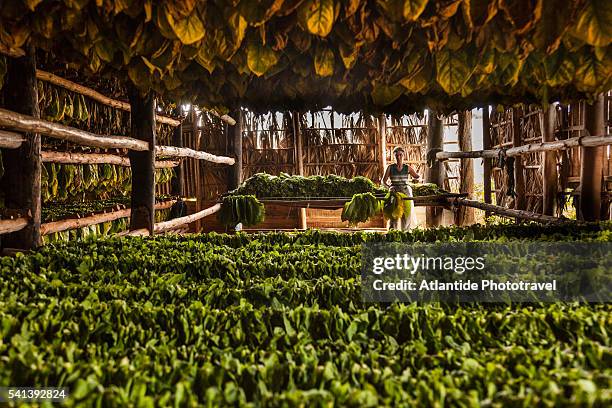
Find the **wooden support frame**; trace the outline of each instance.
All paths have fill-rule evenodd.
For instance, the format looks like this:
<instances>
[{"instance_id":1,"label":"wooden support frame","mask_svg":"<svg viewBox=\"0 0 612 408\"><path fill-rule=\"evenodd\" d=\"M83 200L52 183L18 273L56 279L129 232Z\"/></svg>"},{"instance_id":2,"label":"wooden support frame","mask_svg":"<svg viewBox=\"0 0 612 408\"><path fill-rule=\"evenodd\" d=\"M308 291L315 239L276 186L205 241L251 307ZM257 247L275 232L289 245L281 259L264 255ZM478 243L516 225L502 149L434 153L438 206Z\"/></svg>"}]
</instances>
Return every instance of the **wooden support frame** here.
<instances>
[{"instance_id":1,"label":"wooden support frame","mask_svg":"<svg viewBox=\"0 0 612 408\"><path fill-rule=\"evenodd\" d=\"M0 220L0 235L12 233L23 230L29 223L29 219L25 217L20 217L13 219L4 219Z\"/></svg>"},{"instance_id":2,"label":"wooden support frame","mask_svg":"<svg viewBox=\"0 0 612 408\"><path fill-rule=\"evenodd\" d=\"M483 158L483 171L484 193L484 199L485 203L492 204L492 163L490 158ZM483 144L483 148L488 151L491 147L492 143L491 139L490 126L489 105L485 105L482 110L482 124ZM485 212L485 217L490 217L490 211Z\"/></svg>"},{"instance_id":3,"label":"wooden support frame","mask_svg":"<svg viewBox=\"0 0 612 408\"><path fill-rule=\"evenodd\" d=\"M148 149L144 151L130 151L129 156L132 173L131 205L130 230L145 228L153 236L155 196L155 149L156 139L155 116L155 98L152 92L143 95L133 86L129 86L128 90L131 108L131 128L133 137L147 144Z\"/></svg>"},{"instance_id":4,"label":"wooden support frame","mask_svg":"<svg viewBox=\"0 0 612 408\"><path fill-rule=\"evenodd\" d=\"M442 150L443 145L443 122L438 116L436 111L430 110L428 120L427 145L427 152L438 149ZM435 161L432 167L428 167L426 171L426 182L433 183L441 187L443 186L444 174L441 162ZM433 207L428 207L426 211L426 223L427 227L436 227L441 225L443 212L441 208Z\"/></svg>"},{"instance_id":5,"label":"wooden support frame","mask_svg":"<svg viewBox=\"0 0 612 408\"><path fill-rule=\"evenodd\" d=\"M16 149L20 147L22 143L26 140L21 134L17 133L0 130L0 148L5 149Z\"/></svg>"},{"instance_id":6,"label":"wooden support frame","mask_svg":"<svg viewBox=\"0 0 612 408\"><path fill-rule=\"evenodd\" d=\"M386 115L383 113L378 116L378 126L379 134L377 146L379 151L378 153L380 165L380 170L381 180L385 173L387 165L386 160L386 151L387 147L386 138Z\"/></svg>"},{"instance_id":7,"label":"wooden support frame","mask_svg":"<svg viewBox=\"0 0 612 408\"><path fill-rule=\"evenodd\" d=\"M171 157L192 158L220 164L225 164L232 165L236 162L234 158L222 156L218 156L205 152L182 147L166 146L155 146L155 152L156 156Z\"/></svg>"},{"instance_id":8,"label":"wooden support frame","mask_svg":"<svg viewBox=\"0 0 612 408\"><path fill-rule=\"evenodd\" d=\"M583 146L581 149L580 192L578 214L579 219L587 221L599 221L601 214L601 196L603 177L603 170L604 152L602 147L589 147ZM593 104L585 104L585 126L588 133L597 135L605 133L604 106L604 94L599 94Z\"/></svg>"},{"instance_id":9,"label":"wooden support frame","mask_svg":"<svg viewBox=\"0 0 612 408\"><path fill-rule=\"evenodd\" d=\"M458 113L458 142L460 151L470 151L472 148L472 111L463 111ZM467 194L468 199L472 199L474 192L474 165L472 160L468 159L462 159L460 165L460 183L459 192ZM458 209L454 214L455 224L460 226L473 224L475 221L474 209L463 206Z\"/></svg>"},{"instance_id":10,"label":"wooden support frame","mask_svg":"<svg viewBox=\"0 0 612 408\"><path fill-rule=\"evenodd\" d=\"M297 111L292 111L292 118L293 128L295 140L294 140L296 160L296 169L299 176L304 176L303 143L303 139L301 129L301 122L300 117L301 113ZM299 225L302 230L307 230L307 225L306 208L299 208ZM333 117L332 122L333 124Z\"/></svg>"},{"instance_id":11,"label":"wooden support frame","mask_svg":"<svg viewBox=\"0 0 612 408\"><path fill-rule=\"evenodd\" d=\"M243 138L242 134L243 128L243 115L242 110L239 108L234 111L237 119L234 126L228 132L228 136L231 135L233 142L233 151L235 159L233 175L233 179L231 185L232 188L237 188L242 183L243 175Z\"/></svg>"},{"instance_id":12,"label":"wooden support frame","mask_svg":"<svg viewBox=\"0 0 612 408\"><path fill-rule=\"evenodd\" d=\"M198 212L184 217L176 218L172 220L154 224L154 233L161 233L171 231L187 224L193 223L219 211L221 207L220 202L214 205ZM148 231L146 229L130 230L126 235L147 235Z\"/></svg>"},{"instance_id":13,"label":"wooden support frame","mask_svg":"<svg viewBox=\"0 0 612 408\"><path fill-rule=\"evenodd\" d=\"M514 190L516 194L514 202L514 208L518 210L525 210L527 202L525 194L526 190L524 170L522 157L518 156L514 158ZM513 123L512 132L512 138L513 146L516 147L522 146L523 143L522 138L523 137L522 132L521 123L523 108L519 107L514 107L512 110L512 119Z\"/></svg>"},{"instance_id":14,"label":"wooden support frame","mask_svg":"<svg viewBox=\"0 0 612 408\"><path fill-rule=\"evenodd\" d=\"M23 141L15 148L2 149L2 159L4 170L4 175L0 181L0 187L4 193L5 207L9 209L14 209L28 215L28 224L2 237L2 246L20 249L32 249L41 245L42 241L40 233L41 213L41 135L33 129L21 129ZM35 47L29 45L25 55L19 58L8 59L7 70L3 91L5 103L8 108L20 113L14 114L28 116L37 121L40 115L38 101L38 88L35 75L36 69Z\"/></svg>"},{"instance_id":15,"label":"wooden support frame","mask_svg":"<svg viewBox=\"0 0 612 408\"><path fill-rule=\"evenodd\" d=\"M556 152L554 151L542 152L543 173L542 176L543 206L542 208L543 214L553 216L557 210L557 202L558 182ZM555 130L556 110L554 104L549 104L542 114L542 142L554 142L555 138Z\"/></svg>"}]
</instances>

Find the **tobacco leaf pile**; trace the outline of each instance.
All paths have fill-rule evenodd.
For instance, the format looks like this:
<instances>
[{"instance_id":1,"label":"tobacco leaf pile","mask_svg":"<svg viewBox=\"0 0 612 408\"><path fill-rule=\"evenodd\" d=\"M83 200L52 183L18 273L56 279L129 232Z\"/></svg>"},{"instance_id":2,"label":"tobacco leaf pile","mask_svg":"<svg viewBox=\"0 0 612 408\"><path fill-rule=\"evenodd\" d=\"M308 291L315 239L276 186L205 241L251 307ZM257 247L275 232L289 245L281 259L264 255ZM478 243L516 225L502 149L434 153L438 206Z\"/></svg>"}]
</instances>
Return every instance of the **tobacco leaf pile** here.
<instances>
[{"instance_id":1,"label":"tobacco leaf pile","mask_svg":"<svg viewBox=\"0 0 612 408\"><path fill-rule=\"evenodd\" d=\"M612 2L605 0L502 0L491 2L476 0L229 0L172 0L161 2L150 0L14 0L0 3L0 47L17 52L22 51L27 41L51 54L56 60L81 70L82 75L127 78L144 92L153 89L168 99L190 101L208 107L229 107L237 103L256 111L275 109L314 109L331 105L338 111L384 110L388 112L412 112L427 107L443 111L476 106L484 102L495 103L531 102L586 97L612 88Z\"/></svg>"},{"instance_id":2,"label":"tobacco leaf pile","mask_svg":"<svg viewBox=\"0 0 612 408\"><path fill-rule=\"evenodd\" d=\"M321 232L225 235L221 234L92 240L47 245L34 254L0 258L0 334L0 383L16 386L47 384L71 389L66 406L361 406L609 406L611 402L610 325L612 310L609 304L464 304L363 304L359 293L361 243L369 241L423 242L485 240L561 240L612 241L612 225L603 224L578 226L533 226L446 228L387 234L342 234Z\"/></svg>"}]
</instances>

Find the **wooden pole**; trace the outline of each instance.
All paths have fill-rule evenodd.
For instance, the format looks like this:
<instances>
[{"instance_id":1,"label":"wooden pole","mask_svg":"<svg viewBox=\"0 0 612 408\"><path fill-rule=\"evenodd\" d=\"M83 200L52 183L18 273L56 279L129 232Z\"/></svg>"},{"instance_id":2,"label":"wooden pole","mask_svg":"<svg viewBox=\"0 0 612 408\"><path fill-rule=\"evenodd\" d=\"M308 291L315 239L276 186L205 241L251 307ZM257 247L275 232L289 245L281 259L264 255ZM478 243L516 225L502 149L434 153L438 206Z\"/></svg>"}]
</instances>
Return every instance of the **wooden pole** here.
<instances>
[{"instance_id":1,"label":"wooden pole","mask_svg":"<svg viewBox=\"0 0 612 408\"><path fill-rule=\"evenodd\" d=\"M543 213L551 216L556 213L558 184L557 181L557 168L556 151L542 152L543 172ZM543 126L542 130L543 142L553 142L555 138L555 129L556 111L553 104L549 104L542 114L543 116Z\"/></svg>"},{"instance_id":2,"label":"wooden pole","mask_svg":"<svg viewBox=\"0 0 612 408\"><path fill-rule=\"evenodd\" d=\"M92 89L73 82L48 72L37 70L36 75L38 79L61 87L73 92L80 94L105 105L121 110L130 112L131 108L129 103L110 98ZM175 119L160 115L155 117L157 122L167 124L171 126L179 126L181 122Z\"/></svg>"},{"instance_id":3,"label":"wooden pole","mask_svg":"<svg viewBox=\"0 0 612 408\"><path fill-rule=\"evenodd\" d=\"M41 229L41 234L45 235L68 230L72 230L124 218L130 217L131 213L131 209L129 208L90 215L84 217L59 220L42 224ZM169 200L155 205L155 210L161 210L169 208L177 201L174 200Z\"/></svg>"},{"instance_id":4,"label":"wooden pole","mask_svg":"<svg viewBox=\"0 0 612 408\"><path fill-rule=\"evenodd\" d=\"M484 192L484 199L485 203L492 204L492 163L491 159L484 158L483 163L483 170ZM490 126L489 105L485 105L482 110L483 144L483 148L486 150L491 149L492 142L491 141ZM491 215L489 211L484 213L487 218Z\"/></svg>"},{"instance_id":5,"label":"wooden pole","mask_svg":"<svg viewBox=\"0 0 612 408\"><path fill-rule=\"evenodd\" d=\"M131 129L133 137L146 143L148 151L130 151L129 156L132 172L131 206L132 211L130 219L130 231L143 228L148 229L150 234L153 235L155 196L155 179L154 175L156 138L155 127L155 98L152 92L142 96L139 91L130 83L128 91L131 107Z\"/></svg>"},{"instance_id":6,"label":"wooden pole","mask_svg":"<svg viewBox=\"0 0 612 408\"><path fill-rule=\"evenodd\" d=\"M537 214L529 211L512 209L492 204L485 203L474 200L470 200L462 198L449 198L447 200L450 205L455 204L461 206L468 206L498 214L503 216L525 220L548 223L555 222L563 222L563 219L546 215Z\"/></svg>"},{"instance_id":7,"label":"wooden pole","mask_svg":"<svg viewBox=\"0 0 612 408\"><path fill-rule=\"evenodd\" d=\"M42 244L40 232L41 214L41 135L35 132L24 132L23 141L18 148L2 149L1 153L4 170L4 174L0 181L0 188L4 194L5 208L19 210L29 215L29 224L24 228L2 237L2 246L20 249L30 249L35 248ZM40 117L38 102L38 89L35 75L36 67L35 47L28 46L26 55L20 58L8 60L7 69L3 91L5 104L9 108L36 119Z\"/></svg>"},{"instance_id":8,"label":"wooden pole","mask_svg":"<svg viewBox=\"0 0 612 408\"><path fill-rule=\"evenodd\" d=\"M222 204L218 203L217 204L193 214L183 217L178 218L168 221L155 224L154 229L155 233L161 233L169 231L190 223L200 220L210 215L215 213L220 210ZM126 235L147 235L147 229L140 229L138 230L133 230L129 231Z\"/></svg>"},{"instance_id":9,"label":"wooden pole","mask_svg":"<svg viewBox=\"0 0 612 408\"><path fill-rule=\"evenodd\" d=\"M300 118L301 114L297 111L293 111L292 114L293 127L295 139L294 141L295 145L296 164L297 166L298 175L304 176L304 170L303 153L304 151L302 134L300 126L301 122ZM307 229L307 225L306 208L299 208L299 221L300 229L304 230ZM332 115L332 124L333 122L333 113Z\"/></svg>"},{"instance_id":10,"label":"wooden pole","mask_svg":"<svg viewBox=\"0 0 612 408\"><path fill-rule=\"evenodd\" d=\"M443 145L443 124L442 120L438 118L436 111L430 110L428 119L427 148L428 152L432 151L432 149L442 149ZM439 161L434 161L432 167L428 167L426 173L426 181L442 187L444 179L443 164ZM426 211L426 223L427 227L435 227L441 225L443 212L441 208L435 207L428 207Z\"/></svg>"},{"instance_id":11,"label":"wooden pole","mask_svg":"<svg viewBox=\"0 0 612 408\"><path fill-rule=\"evenodd\" d=\"M171 182L171 195L181 197L185 196L184 191L183 168L184 166L181 160L178 165L179 166L174 167L174 176ZM172 142L173 146L181 148L183 147L183 127L181 122L174 130L172 137ZM177 116L180 115L180 103L175 112Z\"/></svg>"},{"instance_id":12,"label":"wooden pole","mask_svg":"<svg viewBox=\"0 0 612 408\"><path fill-rule=\"evenodd\" d=\"M22 217L14 219L6 219L0 220L0 235L5 234L16 232L25 229L29 224L29 219L25 217Z\"/></svg>"},{"instance_id":13,"label":"wooden pole","mask_svg":"<svg viewBox=\"0 0 612 408\"><path fill-rule=\"evenodd\" d=\"M578 214L580 219L587 221L596 221L600 220L601 212L601 195L603 175L603 171L604 151L602 147L581 147L581 156L580 187L579 209ZM586 131L592 135L600 135L605 132L604 109L604 94L599 94L593 104L586 104L585 109L585 123Z\"/></svg>"},{"instance_id":14,"label":"wooden pole","mask_svg":"<svg viewBox=\"0 0 612 408\"><path fill-rule=\"evenodd\" d=\"M386 116L384 113L379 115L379 132L378 143L379 155L380 171L380 175L381 181L387 167L386 160Z\"/></svg>"},{"instance_id":15,"label":"wooden pole","mask_svg":"<svg viewBox=\"0 0 612 408\"><path fill-rule=\"evenodd\" d=\"M486 159L497 158L501 152L506 156L511 157L516 157L527 154L539 152L544 152L564 150L575 147L594 147L612 145L612 137L609 135L598 135L596 136L589 136L577 137L549 142L533 143L507 149L493 149L464 152L440 152L436 154L436 159L441 161L453 158L481 158Z\"/></svg>"},{"instance_id":16,"label":"wooden pole","mask_svg":"<svg viewBox=\"0 0 612 408\"><path fill-rule=\"evenodd\" d=\"M12 129L21 132L34 132L54 138L74 143L93 147L108 148L122 148L143 151L148 149L148 144L144 142L129 137L117 136L103 136L84 131L74 128L40 119L31 115L23 114L16 112L20 107L15 107L13 111L0 108L0 126Z\"/></svg>"},{"instance_id":17,"label":"wooden pole","mask_svg":"<svg viewBox=\"0 0 612 408\"><path fill-rule=\"evenodd\" d=\"M234 154L235 160L233 171L233 178L231 186L233 188L237 188L242 183L243 175L243 151L242 141L243 119L243 115L241 109L234 110L233 116L237 118L234 125L228 133L233 137Z\"/></svg>"},{"instance_id":18,"label":"wooden pole","mask_svg":"<svg viewBox=\"0 0 612 408\"><path fill-rule=\"evenodd\" d=\"M459 149L462 151L470 151L472 148L472 113L470 110L459 112L458 117L458 135ZM460 193L467 193L467 198L472 200L474 191L474 172L473 161L470 159L461 159L460 168ZM455 225L470 225L475 222L474 209L464 206L457 209L455 213Z\"/></svg>"},{"instance_id":19,"label":"wooden pole","mask_svg":"<svg viewBox=\"0 0 612 408\"><path fill-rule=\"evenodd\" d=\"M524 166L521 156L516 156L514 162L515 191L516 195L515 199L514 208L518 210L524 210L526 207L526 196L524 172ZM521 124L522 108L514 107L512 110L513 130L512 137L513 146L516 147L522 146L523 142Z\"/></svg>"},{"instance_id":20,"label":"wooden pole","mask_svg":"<svg viewBox=\"0 0 612 408\"><path fill-rule=\"evenodd\" d=\"M14 149L19 148L25 139L21 134L17 133L0 130L0 148L7 149Z\"/></svg>"},{"instance_id":21,"label":"wooden pole","mask_svg":"<svg viewBox=\"0 0 612 408\"><path fill-rule=\"evenodd\" d=\"M188 148L183 148L171 146L156 146L155 151L156 155L166 157L179 157L192 158L202 160L204 160L215 163L232 165L236 162L234 158L222 156L218 156L205 152Z\"/></svg>"},{"instance_id":22,"label":"wooden pole","mask_svg":"<svg viewBox=\"0 0 612 408\"><path fill-rule=\"evenodd\" d=\"M119 166L130 167L130 161L128 157L114 154L92 153L60 152L52 151L42 151L41 154L43 162L47 162L69 164L110 164ZM179 166L180 162L179 160L163 160L155 162L155 168L175 168Z\"/></svg>"}]
</instances>

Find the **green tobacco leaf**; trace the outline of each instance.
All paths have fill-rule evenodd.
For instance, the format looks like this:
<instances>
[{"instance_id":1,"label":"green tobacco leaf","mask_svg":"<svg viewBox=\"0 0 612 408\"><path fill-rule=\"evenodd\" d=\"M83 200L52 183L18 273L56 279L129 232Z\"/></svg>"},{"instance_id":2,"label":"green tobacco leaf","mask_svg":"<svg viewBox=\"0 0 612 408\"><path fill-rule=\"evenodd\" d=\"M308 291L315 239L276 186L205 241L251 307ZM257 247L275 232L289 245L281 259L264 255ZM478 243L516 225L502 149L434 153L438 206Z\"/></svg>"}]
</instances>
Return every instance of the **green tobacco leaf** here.
<instances>
[{"instance_id":1,"label":"green tobacco leaf","mask_svg":"<svg viewBox=\"0 0 612 408\"><path fill-rule=\"evenodd\" d=\"M469 79L472 73L472 70L468 64L465 52L459 51L442 50L436 54L436 63L437 81L447 94L456 94L460 93L464 85Z\"/></svg>"},{"instance_id":2,"label":"green tobacco leaf","mask_svg":"<svg viewBox=\"0 0 612 408\"><path fill-rule=\"evenodd\" d=\"M578 38L591 45L598 46L606 46L612 42L612 2L609 0L587 0L581 12L576 25L572 33Z\"/></svg>"},{"instance_id":3,"label":"green tobacco leaf","mask_svg":"<svg viewBox=\"0 0 612 408\"><path fill-rule=\"evenodd\" d=\"M310 33L323 37L326 37L330 32L333 26L336 15L335 14L335 7L334 0L308 0L301 6L300 15L301 20Z\"/></svg>"},{"instance_id":4,"label":"green tobacco leaf","mask_svg":"<svg viewBox=\"0 0 612 408\"><path fill-rule=\"evenodd\" d=\"M334 71L334 65L335 59L333 51L331 49L324 47L319 47L316 52L314 62L315 71L317 75L325 77L333 75Z\"/></svg>"},{"instance_id":5,"label":"green tobacco leaf","mask_svg":"<svg viewBox=\"0 0 612 408\"><path fill-rule=\"evenodd\" d=\"M184 18L176 21L170 13L166 15L168 22L174 33L183 44L192 44L202 39L205 34L205 28L197 13L195 12Z\"/></svg>"},{"instance_id":6,"label":"green tobacco leaf","mask_svg":"<svg viewBox=\"0 0 612 408\"><path fill-rule=\"evenodd\" d=\"M375 105L380 106L384 106L388 105L392 103L396 100L403 94L404 90L403 86L395 85L388 85L379 83L373 86L372 94L372 98Z\"/></svg>"},{"instance_id":7,"label":"green tobacco leaf","mask_svg":"<svg viewBox=\"0 0 612 408\"><path fill-rule=\"evenodd\" d=\"M414 21L421 15L425 8L429 0L404 0L403 11L403 15L406 20L410 21Z\"/></svg>"},{"instance_id":8,"label":"green tobacco leaf","mask_svg":"<svg viewBox=\"0 0 612 408\"><path fill-rule=\"evenodd\" d=\"M258 76L262 76L272 67L278 62L278 57L272 48L258 44L250 43L247 49L247 65L251 72Z\"/></svg>"}]
</instances>

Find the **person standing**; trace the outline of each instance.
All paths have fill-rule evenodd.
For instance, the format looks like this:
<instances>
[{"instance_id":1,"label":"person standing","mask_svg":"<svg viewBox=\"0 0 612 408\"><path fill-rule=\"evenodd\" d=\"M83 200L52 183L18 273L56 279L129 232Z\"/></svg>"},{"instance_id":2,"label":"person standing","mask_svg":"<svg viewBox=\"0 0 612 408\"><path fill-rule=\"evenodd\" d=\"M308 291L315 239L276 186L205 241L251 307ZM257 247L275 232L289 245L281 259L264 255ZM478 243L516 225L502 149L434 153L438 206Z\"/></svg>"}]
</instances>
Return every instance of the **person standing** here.
<instances>
[{"instance_id":1,"label":"person standing","mask_svg":"<svg viewBox=\"0 0 612 408\"><path fill-rule=\"evenodd\" d=\"M393 149L393 155L395 159L395 163L391 164L387 167L384 175L382 179L382 183L390 188L391 191L395 191L403 193L410 197L414 196L412 190L409 184L409 176L412 176L415 182L420 181L420 177L413 167L404 162L405 152L403 148L399 146ZM414 202L411 199L409 205L406 209L410 209L407 214L405 210L401 219L391 219L389 228L391 228L405 231L415 227L417 223L414 207Z\"/></svg>"}]
</instances>

